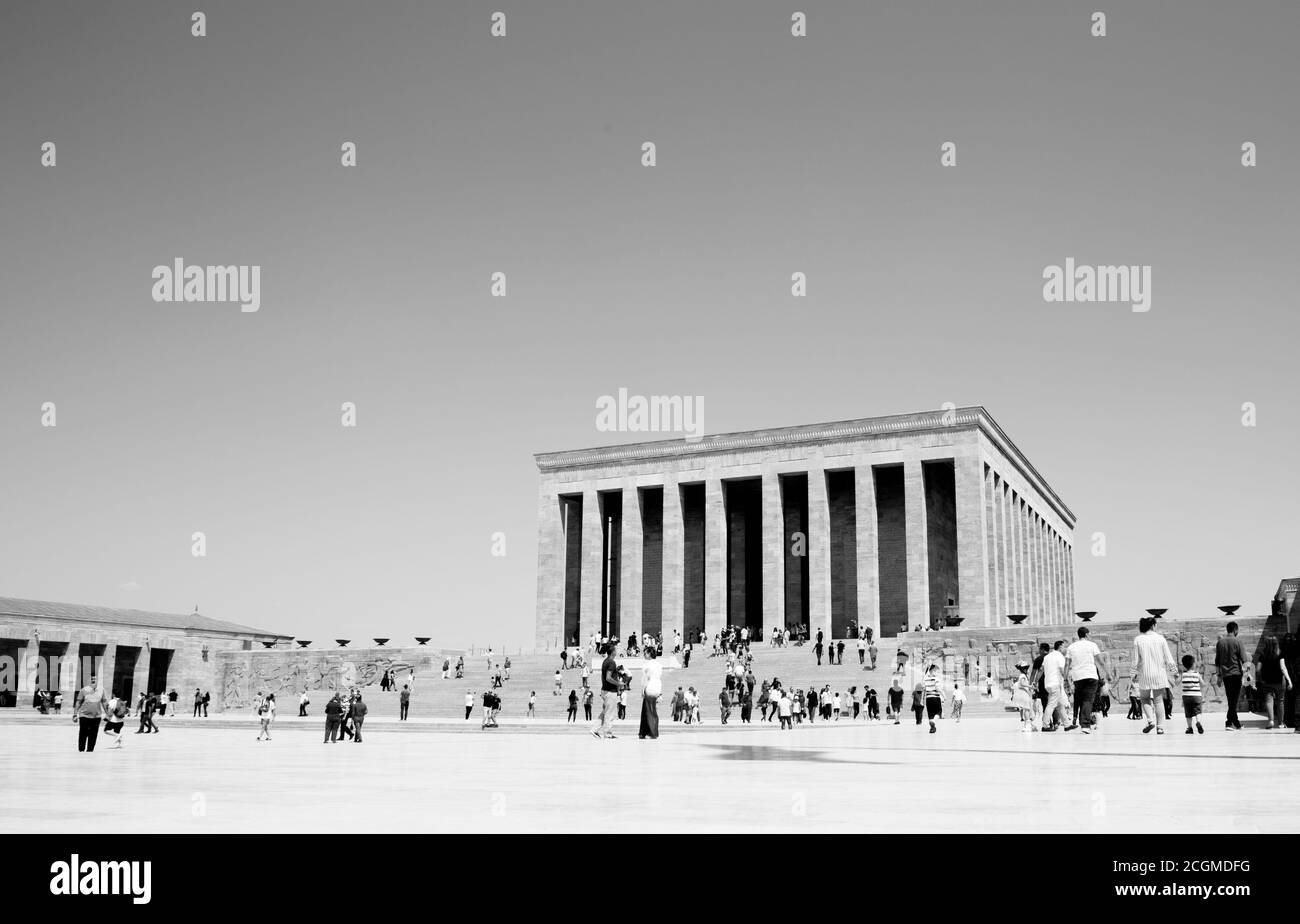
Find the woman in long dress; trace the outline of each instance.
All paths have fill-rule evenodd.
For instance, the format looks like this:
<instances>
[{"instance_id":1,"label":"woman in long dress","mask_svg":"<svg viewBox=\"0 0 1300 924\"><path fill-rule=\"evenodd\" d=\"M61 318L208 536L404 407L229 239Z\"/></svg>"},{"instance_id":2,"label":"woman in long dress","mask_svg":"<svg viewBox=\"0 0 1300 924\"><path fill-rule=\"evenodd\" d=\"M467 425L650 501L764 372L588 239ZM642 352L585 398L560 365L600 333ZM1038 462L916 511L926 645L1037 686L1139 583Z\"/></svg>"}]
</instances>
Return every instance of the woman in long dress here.
<instances>
[{"instance_id":1,"label":"woman in long dress","mask_svg":"<svg viewBox=\"0 0 1300 924\"><path fill-rule=\"evenodd\" d=\"M1164 637L1154 630L1156 619L1148 616L1141 619L1139 625L1139 635L1134 639L1132 685L1140 690L1141 710L1147 724L1143 729L1143 733L1149 733L1155 727L1157 734L1163 735L1164 699L1166 691L1170 688L1170 676L1177 674L1177 667Z\"/></svg>"},{"instance_id":2,"label":"woman in long dress","mask_svg":"<svg viewBox=\"0 0 1300 924\"><path fill-rule=\"evenodd\" d=\"M662 693L662 678L663 668L653 647L646 646L644 650L645 656L645 663L642 669L643 698L638 738L658 739L658 725L657 702Z\"/></svg>"}]
</instances>

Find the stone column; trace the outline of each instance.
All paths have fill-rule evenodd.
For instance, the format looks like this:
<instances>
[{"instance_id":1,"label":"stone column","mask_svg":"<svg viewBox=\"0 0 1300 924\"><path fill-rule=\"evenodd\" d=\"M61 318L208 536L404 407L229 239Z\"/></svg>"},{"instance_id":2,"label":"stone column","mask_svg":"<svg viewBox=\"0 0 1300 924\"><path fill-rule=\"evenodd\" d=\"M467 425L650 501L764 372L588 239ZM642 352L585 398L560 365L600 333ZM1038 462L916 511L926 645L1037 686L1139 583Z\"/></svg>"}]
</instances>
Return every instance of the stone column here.
<instances>
[{"instance_id":1,"label":"stone column","mask_svg":"<svg viewBox=\"0 0 1300 924\"><path fill-rule=\"evenodd\" d=\"M1048 569L1047 527L1043 521L1043 517L1034 513L1034 533L1035 545L1039 559L1039 605L1043 611L1043 621L1045 625L1052 623L1052 594L1050 576Z\"/></svg>"},{"instance_id":2,"label":"stone column","mask_svg":"<svg viewBox=\"0 0 1300 924\"><path fill-rule=\"evenodd\" d=\"M593 488L586 488L583 493L582 518L582 546L579 644L586 646L590 637L600 632L602 607L604 595L603 575L604 531L599 493Z\"/></svg>"},{"instance_id":3,"label":"stone column","mask_svg":"<svg viewBox=\"0 0 1300 924\"><path fill-rule=\"evenodd\" d=\"M1042 604L1042 584L1040 551L1038 543L1038 535L1037 514L1027 506L1027 537L1031 567L1031 585L1032 589L1031 602L1033 617L1032 622L1037 625L1041 625L1045 623Z\"/></svg>"},{"instance_id":4,"label":"stone column","mask_svg":"<svg viewBox=\"0 0 1300 924\"><path fill-rule=\"evenodd\" d=\"M1062 601L1059 578L1060 572L1058 554L1059 550L1055 530L1049 526L1048 533L1048 540L1052 582L1052 608L1055 621L1059 624L1064 623Z\"/></svg>"},{"instance_id":5,"label":"stone column","mask_svg":"<svg viewBox=\"0 0 1300 924\"><path fill-rule=\"evenodd\" d=\"M1058 583L1060 590L1060 595L1062 618L1067 624L1072 622L1073 612L1069 604L1066 582L1065 544L1063 538L1058 534L1056 538L1056 542L1058 573Z\"/></svg>"},{"instance_id":6,"label":"stone column","mask_svg":"<svg viewBox=\"0 0 1300 924\"><path fill-rule=\"evenodd\" d=\"M875 639L880 639L880 616L878 562L878 516L875 495L874 471L870 464L855 466L855 499L857 578L858 582L857 603L858 610L857 619L859 625L872 627Z\"/></svg>"},{"instance_id":7,"label":"stone column","mask_svg":"<svg viewBox=\"0 0 1300 924\"><path fill-rule=\"evenodd\" d=\"M985 511L986 541L986 551L988 563L987 597L985 615L981 625L988 626L993 625L993 616L1001 609L1000 592L1000 575L998 550L999 538L997 529L996 505L998 486L997 478L991 468L985 468L982 488Z\"/></svg>"},{"instance_id":8,"label":"stone column","mask_svg":"<svg viewBox=\"0 0 1300 924\"><path fill-rule=\"evenodd\" d=\"M535 646L540 651L556 651L563 646L564 614L565 544L561 503L558 496L548 485L542 485L539 491L537 519L536 631Z\"/></svg>"},{"instance_id":9,"label":"stone column","mask_svg":"<svg viewBox=\"0 0 1300 924\"><path fill-rule=\"evenodd\" d=\"M779 475L772 469L763 470L761 485L763 568L763 627L764 639L770 638L773 626L783 629L785 624L784 605L784 536L782 502Z\"/></svg>"},{"instance_id":10,"label":"stone column","mask_svg":"<svg viewBox=\"0 0 1300 924\"><path fill-rule=\"evenodd\" d=\"M665 478L663 493L662 578L662 634L666 648L670 653L674 629L680 637L684 632L684 523L680 488L673 474Z\"/></svg>"},{"instance_id":11,"label":"stone column","mask_svg":"<svg viewBox=\"0 0 1300 924\"><path fill-rule=\"evenodd\" d=\"M815 640L817 629L823 630L828 645L832 635L831 612L830 529L829 502L824 468L820 466L809 468L807 475L808 507L809 630L810 634Z\"/></svg>"},{"instance_id":12,"label":"stone column","mask_svg":"<svg viewBox=\"0 0 1300 924\"><path fill-rule=\"evenodd\" d=\"M999 626L1006 625L1006 615L1012 611L1011 592L1014 585L1007 513L1009 489L1003 479L998 486L997 514L999 525L999 550L1001 577L1001 610L994 615L993 625Z\"/></svg>"},{"instance_id":13,"label":"stone column","mask_svg":"<svg viewBox=\"0 0 1300 924\"><path fill-rule=\"evenodd\" d=\"M1005 501L1005 515L1007 526L1007 550L1009 562L1011 568L1008 610L1008 614L1021 613L1025 612L1021 595L1023 586L1017 515L1017 496L1008 484Z\"/></svg>"},{"instance_id":14,"label":"stone column","mask_svg":"<svg viewBox=\"0 0 1300 924\"><path fill-rule=\"evenodd\" d=\"M157 637L143 636L140 641L139 652L133 672L132 701L131 705L133 709L141 694L155 692L148 689L149 667L152 656L152 645L157 642Z\"/></svg>"},{"instance_id":15,"label":"stone column","mask_svg":"<svg viewBox=\"0 0 1300 924\"><path fill-rule=\"evenodd\" d=\"M1072 551L1072 546L1067 543L1066 548L1066 569L1068 606L1071 613L1075 612L1076 600L1075 600L1074 577Z\"/></svg>"},{"instance_id":16,"label":"stone column","mask_svg":"<svg viewBox=\"0 0 1300 924\"><path fill-rule=\"evenodd\" d=\"M957 533L958 595L959 613L973 625L986 625L988 617L987 603L989 582L984 490L984 470L982 460L977 453L953 458Z\"/></svg>"},{"instance_id":17,"label":"stone column","mask_svg":"<svg viewBox=\"0 0 1300 924\"><path fill-rule=\"evenodd\" d=\"M722 630L727 621L727 560L728 550L724 488L721 479L715 475L705 475L705 607L704 620L706 636L711 640L714 635Z\"/></svg>"},{"instance_id":18,"label":"stone column","mask_svg":"<svg viewBox=\"0 0 1300 924\"><path fill-rule=\"evenodd\" d=\"M620 576L620 636L625 640L631 634L641 635L643 623L643 542L642 519L639 490L634 483L625 483L622 493Z\"/></svg>"},{"instance_id":19,"label":"stone column","mask_svg":"<svg viewBox=\"0 0 1300 924\"><path fill-rule=\"evenodd\" d=\"M1029 550L1027 505L1021 496L1016 501L1017 546L1020 554L1022 583L1021 600L1022 607L1021 612L1029 614L1031 618L1027 620L1027 624L1033 624L1033 577Z\"/></svg>"},{"instance_id":20,"label":"stone column","mask_svg":"<svg viewBox=\"0 0 1300 924\"><path fill-rule=\"evenodd\" d=\"M928 559L927 519L922 464L919 460L904 462L905 530L907 582L908 586L908 629L917 625L930 626Z\"/></svg>"}]
</instances>

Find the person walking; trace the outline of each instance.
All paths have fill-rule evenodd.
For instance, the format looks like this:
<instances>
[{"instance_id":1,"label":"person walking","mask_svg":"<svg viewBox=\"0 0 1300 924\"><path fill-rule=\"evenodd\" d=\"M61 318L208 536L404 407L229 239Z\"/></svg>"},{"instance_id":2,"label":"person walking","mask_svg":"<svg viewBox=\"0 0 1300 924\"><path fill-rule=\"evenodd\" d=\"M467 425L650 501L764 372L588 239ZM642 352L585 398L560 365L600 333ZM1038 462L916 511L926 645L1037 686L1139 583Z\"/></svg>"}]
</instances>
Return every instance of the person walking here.
<instances>
[{"instance_id":1,"label":"person walking","mask_svg":"<svg viewBox=\"0 0 1300 924\"><path fill-rule=\"evenodd\" d=\"M585 721L590 722L592 719L592 709L594 698L594 694L589 686L584 686L583 691L583 704Z\"/></svg>"},{"instance_id":2,"label":"person walking","mask_svg":"<svg viewBox=\"0 0 1300 924\"><path fill-rule=\"evenodd\" d=\"M535 717L536 695L536 691L531 691L527 706L527 718L531 719Z\"/></svg>"},{"instance_id":3,"label":"person walking","mask_svg":"<svg viewBox=\"0 0 1300 924\"><path fill-rule=\"evenodd\" d=\"M399 721L406 721L408 717L410 696L410 689L409 685L404 684L399 696L399 704L400 708Z\"/></svg>"},{"instance_id":4,"label":"person walking","mask_svg":"<svg viewBox=\"0 0 1300 924\"><path fill-rule=\"evenodd\" d=\"M359 691L352 706L353 743L362 743L362 727L368 711L367 705L363 700Z\"/></svg>"},{"instance_id":5,"label":"person walking","mask_svg":"<svg viewBox=\"0 0 1300 924\"><path fill-rule=\"evenodd\" d=\"M1270 635L1262 638L1259 655L1255 661L1255 672L1256 684L1262 698L1264 711L1267 722L1265 729L1284 728L1284 712L1286 691L1291 688L1292 682L1282 655L1280 644L1276 636Z\"/></svg>"},{"instance_id":6,"label":"person walking","mask_svg":"<svg viewBox=\"0 0 1300 924\"><path fill-rule=\"evenodd\" d=\"M929 723L929 730L931 734L937 733L936 717L942 716L943 697L942 683L938 664L932 663L927 670L924 686L924 691L926 712Z\"/></svg>"},{"instance_id":7,"label":"person walking","mask_svg":"<svg viewBox=\"0 0 1300 924\"><path fill-rule=\"evenodd\" d=\"M578 696L576 691L572 688L568 698L568 705L567 718L569 723L575 723L576 721L578 702Z\"/></svg>"},{"instance_id":8,"label":"person walking","mask_svg":"<svg viewBox=\"0 0 1300 924\"><path fill-rule=\"evenodd\" d=\"M258 711L261 726L257 740L271 740L270 731L272 723L275 717L276 710L274 693L269 693L266 697Z\"/></svg>"},{"instance_id":9,"label":"person walking","mask_svg":"<svg viewBox=\"0 0 1300 924\"><path fill-rule=\"evenodd\" d=\"M607 642L604 648L605 657L601 666L601 705L600 726L592 733L599 738L616 738L613 728L619 696L622 686L619 668L614 656L616 646L614 642Z\"/></svg>"},{"instance_id":10,"label":"person walking","mask_svg":"<svg viewBox=\"0 0 1300 924\"><path fill-rule=\"evenodd\" d=\"M1176 666L1165 638L1154 630L1156 619L1147 615L1139 621L1139 635L1134 639L1133 658L1133 681L1139 690L1142 713L1147 723L1142 730L1144 734L1155 728L1158 735L1163 735L1164 699L1170 687L1170 673L1176 671Z\"/></svg>"},{"instance_id":11,"label":"person walking","mask_svg":"<svg viewBox=\"0 0 1300 924\"><path fill-rule=\"evenodd\" d=\"M465 719L467 722L470 718L474 707L474 696L472 690L467 689L464 697Z\"/></svg>"},{"instance_id":12,"label":"person walking","mask_svg":"<svg viewBox=\"0 0 1300 924\"><path fill-rule=\"evenodd\" d=\"M97 741L101 719L106 715L103 687L93 679L80 692L79 700L73 712L74 721L78 723L78 752L93 752Z\"/></svg>"},{"instance_id":13,"label":"person walking","mask_svg":"<svg viewBox=\"0 0 1300 924\"><path fill-rule=\"evenodd\" d=\"M1063 643L1058 640L1052 649L1045 653L1042 664L1042 682L1048 698L1044 708L1043 731L1054 731L1068 726L1063 722L1066 705L1065 675L1066 669L1066 659L1061 650Z\"/></svg>"},{"instance_id":14,"label":"person walking","mask_svg":"<svg viewBox=\"0 0 1300 924\"><path fill-rule=\"evenodd\" d=\"M1067 674L1074 685L1074 721L1066 730L1071 730L1077 727L1086 735L1096 726L1093 716L1095 699L1099 681L1097 659L1101 653L1099 647L1089 639L1089 628L1081 625L1077 631L1077 640L1066 649Z\"/></svg>"},{"instance_id":15,"label":"person walking","mask_svg":"<svg viewBox=\"0 0 1300 924\"><path fill-rule=\"evenodd\" d=\"M114 694L107 705L104 721L104 731L106 735L114 739L113 749L119 749L123 746L122 731L125 719L129 710L127 702Z\"/></svg>"},{"instance_id":16,"label":"person walking","mask_svg":"<svg viewBox=\"0 0 1300 924\"><path fill-rule=\"evenodd\" d=\"M905 691L901 685L901 677L895 676L888 692L889 696L889 703L887 707L889 712L893 717L895 726L901 724L901 711L903 704Z\"/></svg>"},{"instance_id":17,"label":"person walking","mask_svg":"<svg viewBox=\"0 0 1300 924\"><path fill-rule=\"evenodd\" d=\"M1203 705L1202 678L1199 671L1195 670L1195 656L1186 653L1181 660L1183 670L1179 678L1187 727L1185 734L1205 733L1200 720Z\"/></svg>"},{"instance_id":18,"label":"person walking","mask_svg":"<svg viewBox=\"0 0 1300 924\"><path fill-rule=\"evenodd\" d=\"M960 681L954 682L954 692L952 696L953 710L953 716L955 723L960 723L961 719L962 710L967 698Z\"/></svg>"},{"instance_id":19,"label":"person walking","mask_svg":"<svg viewBox=\"0 0 1300 924\"><path fill-rule=\"evenodd\" d=\"M1243 646L1237 635L1239 626L1234 620L1226 624L1225 634L1218 639L1216 646L1215 667L1223 687L1226 701L1226 709L1225 730L1241 730L1241 725L1237 711L1240 700L1246 658Z\"/></svg>"},{"instance_id":20,"label":"person walking","mask_svg":"<svg viewBox=\"0 0 1300 924\"><path fill-rule=\"evenodd\" d=\"M1019 713L1021 730L1024 734L1034 732L1033 715L1034 699L1028 673L1030 667L1029 663L1022 660L1015 664L1018 673L1012 693L1011 704Z\"/></svg>"}]
</instances>

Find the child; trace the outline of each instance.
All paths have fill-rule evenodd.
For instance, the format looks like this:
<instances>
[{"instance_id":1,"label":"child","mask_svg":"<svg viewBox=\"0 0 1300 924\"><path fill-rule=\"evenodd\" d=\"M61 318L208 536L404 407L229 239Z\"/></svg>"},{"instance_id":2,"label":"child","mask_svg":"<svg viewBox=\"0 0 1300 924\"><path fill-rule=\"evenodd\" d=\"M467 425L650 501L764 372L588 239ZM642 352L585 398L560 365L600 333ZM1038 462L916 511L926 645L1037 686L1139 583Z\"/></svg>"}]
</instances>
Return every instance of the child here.
<instances>
[{"instance_id":1,"label":"child","mask_svg":"<svg viewBox=\"0 0 1300 924\"><path fill-rule=\"evenodd\" d=\"M1034 730L1033 717L1033 708L1035 700L1031 693L1031 689L1027 673L1029 666L1027 662L1021 661L1015 665L1019 672L1012 693L1012 706L1019 710L1022 733L1030 733Z\"/></svg>"},{"instance_id":2,"label":"child","mask_svg":"<svg viewBox=\"0 0 1300 924\"><path fill-rule=\"evenodd\" d=\"M527 718L535 718L536 692L531 690L527 707Z\"/></svg>"},{"instance_id":3,"label":"child","mask_svg":"<svg viewBox=\"0 0 1300 924\"><path fill-rule=\"evenodd\" d=\"M1111 703L1111 688L1108 680L1103 680L1101 686L1098 696L1097 703L1097 708L1101 713L1103 717L1107 717Z\"/></svg>"},{"instance_id":4,"label":"child","mask_svg":"<svg viewBox=\"0 0 1300 924\"><path fill-rule=\"evenodd\" d=\"M960 682L954 683L953 706L953 717L956 723L960 723L963 706L966 700L966 696Z\"/></svg>"},{"instance_id":5,"label":"child","mask_svg":"<svg viewBox=\"0 0 1300 924\"><path fill-rule=\"evenodd\" d=\"M1195 732L1203 734L1204 730L1199 718L1203 707L1202 679L1199 673L1194 670L1195 656L1186 653L1181 660L1183 670L1180 679L1183 706L1187 724L1186 734L1191 735L1195 726Z\"/></svg>"}]
</instances>

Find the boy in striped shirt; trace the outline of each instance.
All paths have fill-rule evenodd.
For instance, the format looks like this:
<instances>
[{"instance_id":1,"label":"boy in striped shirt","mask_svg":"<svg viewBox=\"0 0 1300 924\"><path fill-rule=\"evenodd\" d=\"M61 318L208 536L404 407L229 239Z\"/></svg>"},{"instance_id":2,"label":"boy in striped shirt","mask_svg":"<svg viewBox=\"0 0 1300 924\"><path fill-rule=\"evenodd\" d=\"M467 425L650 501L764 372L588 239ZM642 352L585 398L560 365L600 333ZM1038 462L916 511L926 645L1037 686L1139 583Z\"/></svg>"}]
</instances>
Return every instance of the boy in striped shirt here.
<instances>
[{"instance_id":1,"label":"boy in striped shirt","mask_svg":"<svg viewBox=\"0 0 1300 924\"><path fill-rule=\"evenodd\" d=\"M943 696L942 686L937 664L931 664L927 670L924 682L924 695L927 718L929 719L929 733L937 733L935 718L942 714Z\"/></svg>"},{"instance_id":2,"label":"boy in striped shirt","mask_svg":"<svg viewBox=\"0 0 1300 924\"><path fill-rule=\"evenodd\" d=\"M1186 734L1194 734L1193 725L1196 733L1205 733L1199 718L1203 704L1202 679L1199 673L1194 670L1195 660L1194 655L1186 654L1181 659L1183 670L1180 676L1182 699L1187 725Z\"/></svg>"}]
</instances>

